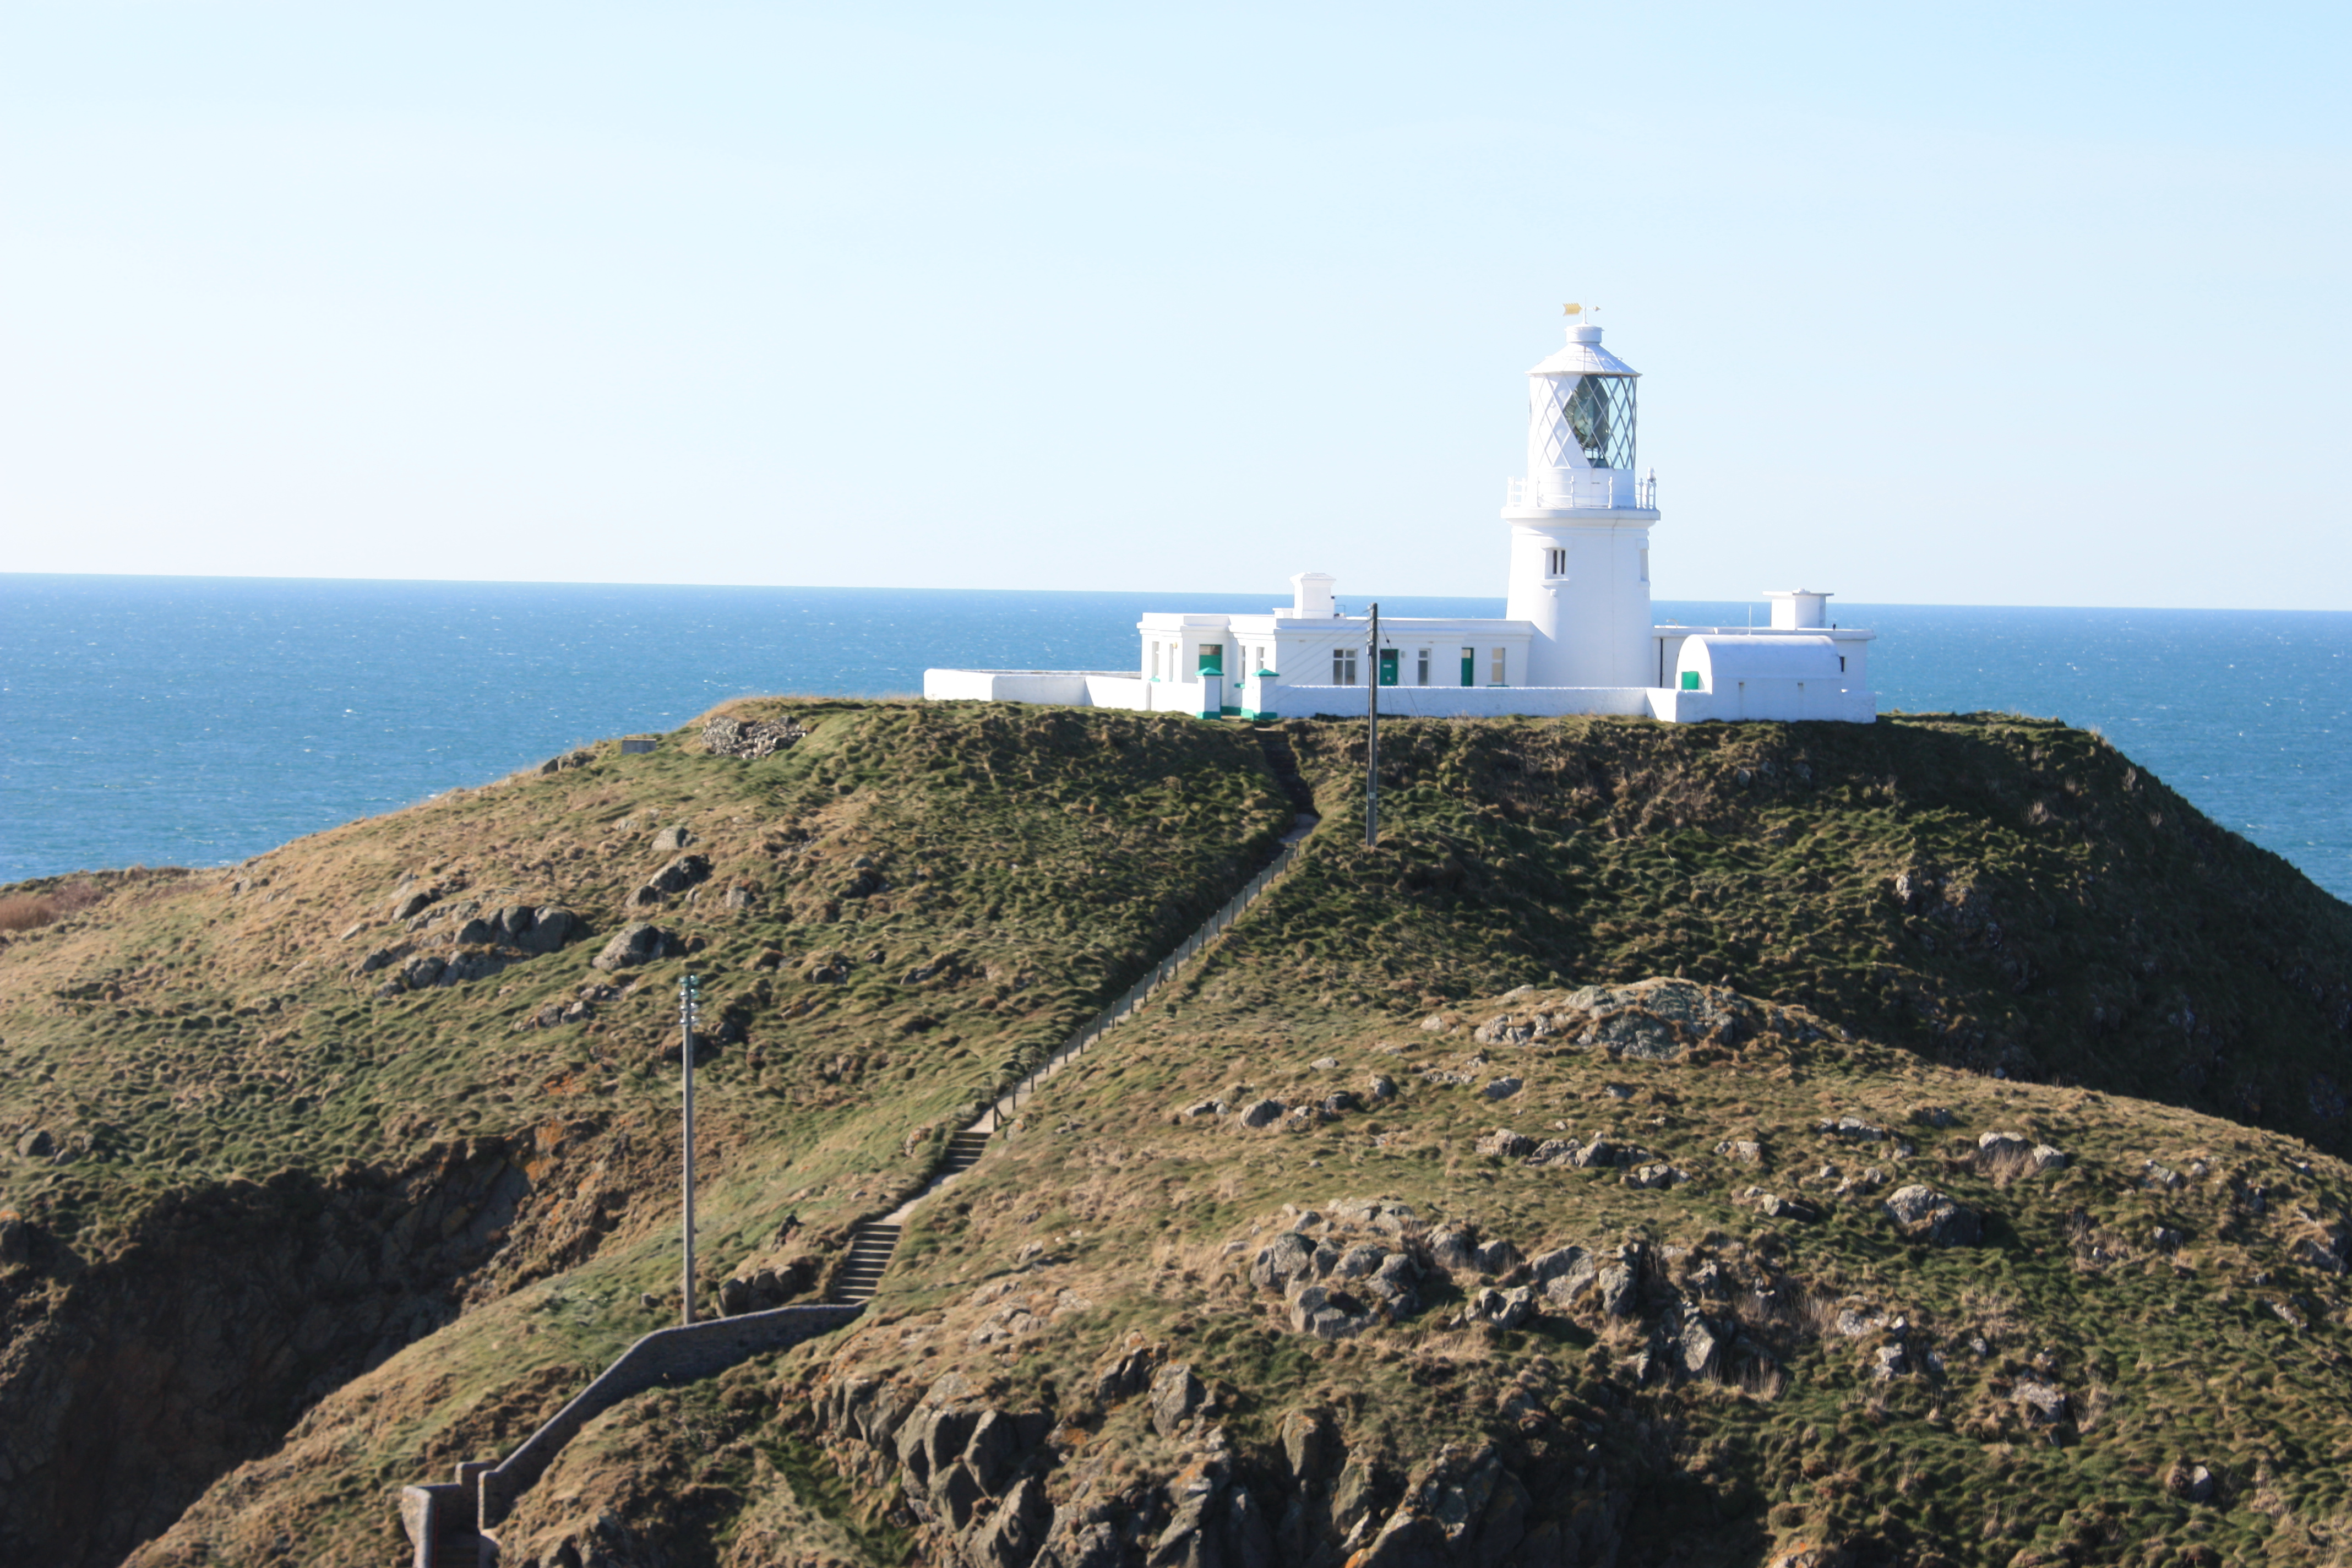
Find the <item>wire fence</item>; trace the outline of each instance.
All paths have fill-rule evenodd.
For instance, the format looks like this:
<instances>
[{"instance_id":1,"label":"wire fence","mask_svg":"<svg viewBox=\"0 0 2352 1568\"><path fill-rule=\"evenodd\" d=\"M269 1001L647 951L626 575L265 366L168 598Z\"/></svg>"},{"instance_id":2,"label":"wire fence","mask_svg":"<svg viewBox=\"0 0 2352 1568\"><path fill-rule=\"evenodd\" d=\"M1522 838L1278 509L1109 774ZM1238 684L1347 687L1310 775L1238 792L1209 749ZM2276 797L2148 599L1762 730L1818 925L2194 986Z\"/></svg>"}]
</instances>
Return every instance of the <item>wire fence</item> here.
<instances>
[{"instance_id":1,"label":"wire fence","mask_svg":"<svg viewBox=\"0 0 2352 1568\"><path fill-rule=\"evenodd\" d=\"M1000 1095L990 1110L1000 1129L1022 1102L1032 1097L1038 1084L1096 1044L1108 1031L1133 1016L1152 994L1177 978L1185 964L1224 931L1296 861L1307 840L1303 835L1285 846L1276 858L1163 959Z\"/></svg>"}]
</instances>

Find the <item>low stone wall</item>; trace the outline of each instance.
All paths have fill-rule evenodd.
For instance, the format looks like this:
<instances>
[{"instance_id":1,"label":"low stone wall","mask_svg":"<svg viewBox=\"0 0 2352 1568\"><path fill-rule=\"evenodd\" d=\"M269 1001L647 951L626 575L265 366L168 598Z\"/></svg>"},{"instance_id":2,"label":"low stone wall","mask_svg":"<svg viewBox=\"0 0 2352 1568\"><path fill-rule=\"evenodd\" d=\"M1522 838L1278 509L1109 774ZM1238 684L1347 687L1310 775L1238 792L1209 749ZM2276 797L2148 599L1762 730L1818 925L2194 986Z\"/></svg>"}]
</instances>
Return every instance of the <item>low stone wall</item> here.
<instances>
[{"instance_id":1,"label":"low stone wall","mask_svg":"<svg viewBox=\"0 0 2352 1568\"><path fill-rule=\"evenodd\" d=\"M664 1384L697 1380L728 1369L754 1355L786 1349L848 1323L863 1310L857 1305L793 1306L654 1331L635 1342L616 1361L503 1461L479 1477L479 1525L487 1531L509 1516L515 1499L533 1485L558 1453L589 1421L623 1400Z\"/></svg>"}]
</instances>

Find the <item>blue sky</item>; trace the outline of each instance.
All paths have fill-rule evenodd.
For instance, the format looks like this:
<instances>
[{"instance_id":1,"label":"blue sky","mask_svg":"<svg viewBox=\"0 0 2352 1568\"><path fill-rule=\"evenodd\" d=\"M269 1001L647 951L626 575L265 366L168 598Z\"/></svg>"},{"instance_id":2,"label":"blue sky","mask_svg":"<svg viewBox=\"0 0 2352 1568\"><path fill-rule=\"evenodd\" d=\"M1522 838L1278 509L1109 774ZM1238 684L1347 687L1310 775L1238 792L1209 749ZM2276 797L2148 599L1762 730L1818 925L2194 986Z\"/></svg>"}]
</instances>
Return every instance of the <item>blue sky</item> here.
<instances>
[{"instance_id":1,"label":"blue sky","mask_svg":"<svg viewBox=\"0 0 2352 1568\"><path fill-rule=\"evenodd\" d=\"M0 14L0 570L1277 592L1294 570L1333 571L1345 595L1500 592L1503 479L1519 471L1524 370L1558 344L1562 300L1599 304L1610 347L1643 371L1642 459L1661 479L1654 586L1666 598L1737 598L1801 581L1860 601L2352 608L2347 473L2352 235L2352 14L2341 6L908 6L9 3Z\"/></svg>"}]
</instances>

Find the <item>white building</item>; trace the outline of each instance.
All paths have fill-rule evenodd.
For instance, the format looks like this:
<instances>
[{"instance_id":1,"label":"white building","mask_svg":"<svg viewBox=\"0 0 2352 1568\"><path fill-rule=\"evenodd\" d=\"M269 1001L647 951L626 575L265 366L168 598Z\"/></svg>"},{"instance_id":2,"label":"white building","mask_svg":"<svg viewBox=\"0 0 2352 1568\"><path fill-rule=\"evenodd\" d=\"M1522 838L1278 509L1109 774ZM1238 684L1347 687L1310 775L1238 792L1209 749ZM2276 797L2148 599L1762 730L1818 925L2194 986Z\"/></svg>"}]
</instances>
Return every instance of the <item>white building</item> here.
<instances>
[{"instance_id":1,"label":"white building","mask_svg":"<svg viewBox=\"0 0 2352 1568\"><path fill-rule=\"evenodd\" d=\"M1770 592L1771 623L1764 628L1656 626L1652 618L1650 530L1658 522L1654 475L1636 478L1637 373L1601 346L1601 328L1573 321L1565 347L1530 370L1526 478L1509 480L1502 519L1509 530L1506 619L1380 618L1376 656L1369 617L1342 615L1328 574L1294 575L1292 602L1260 615L1150 613L1140 619L1138 668L1130 671L927 670L924 695L934 700L1013 700L1255 718L1362 712L1376 681L1383 711L1402 716L1623 714L1673 721L1823 719L1866 722L1876 717L1865 658L1874 633L1827 623L1825 592Z\"/></svg>"}]
</instances>

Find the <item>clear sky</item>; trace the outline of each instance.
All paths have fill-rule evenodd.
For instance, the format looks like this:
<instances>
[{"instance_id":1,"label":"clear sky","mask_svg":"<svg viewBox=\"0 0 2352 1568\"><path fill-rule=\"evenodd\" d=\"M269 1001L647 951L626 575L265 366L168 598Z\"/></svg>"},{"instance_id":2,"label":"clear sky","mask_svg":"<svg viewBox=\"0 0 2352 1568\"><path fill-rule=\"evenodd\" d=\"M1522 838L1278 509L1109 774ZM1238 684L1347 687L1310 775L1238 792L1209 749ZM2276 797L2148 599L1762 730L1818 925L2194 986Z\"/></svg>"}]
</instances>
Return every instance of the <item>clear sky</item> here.
<instances>
[{"instance_id":1,"label":"clear sky","mask_svg":"<svg viewBox=\"0 0 2352 1568\"><path fill-rule=\"evenodd\" d=\"M1344 595L1500 593L1503 479L1520 470L1525 370L1559 342L1561 301L1597 303L1609 346L1643 372L1641 459L1661 480L1654 583L1664 598L1742 597L1801 582L1859 601L2352 608L2351 7L2251 5L864 5L0 2L0 570L882 585L1279 591L1292 571L1333 571Z\"/></svg>"}]
</instances>

